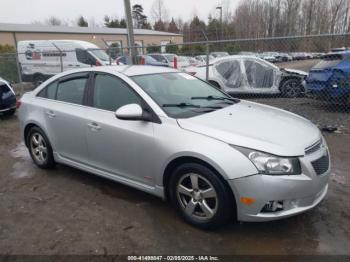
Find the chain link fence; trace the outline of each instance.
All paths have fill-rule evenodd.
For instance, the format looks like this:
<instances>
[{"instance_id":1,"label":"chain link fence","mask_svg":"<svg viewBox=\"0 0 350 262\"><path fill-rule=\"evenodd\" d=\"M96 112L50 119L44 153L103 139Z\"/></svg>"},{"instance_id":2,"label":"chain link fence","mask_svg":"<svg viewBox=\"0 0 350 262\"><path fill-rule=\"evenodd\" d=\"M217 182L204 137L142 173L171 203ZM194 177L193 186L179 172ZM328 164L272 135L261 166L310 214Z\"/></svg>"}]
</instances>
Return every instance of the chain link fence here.
<instances>
[{"instance_id":1,"label":"chain link fence","mask_svg":"<svg viewBox=\"0 0 350 262\"><path fill-rule=\"evenodd\" d=\"M36 46L34 41L18 53L6 53L0 54L0 77L12 82L19 91L32 89L50 77L61 72L74 69L105 65L114 66L132 64L170 67L174 67L207 81L236 97L281 108L308 118L325 131L350 134L350 51L346 51L350 44L350 35L346 34L336 35L316 35L312 36L222 40L209 41L204 34L201 41L180 44L170 43L166 45L135 46L137 56L133 58L129 57L131 47L109 46L103 49L75 47L71 45L64 46L57 44Z\"/></svg>"}]
</instances>

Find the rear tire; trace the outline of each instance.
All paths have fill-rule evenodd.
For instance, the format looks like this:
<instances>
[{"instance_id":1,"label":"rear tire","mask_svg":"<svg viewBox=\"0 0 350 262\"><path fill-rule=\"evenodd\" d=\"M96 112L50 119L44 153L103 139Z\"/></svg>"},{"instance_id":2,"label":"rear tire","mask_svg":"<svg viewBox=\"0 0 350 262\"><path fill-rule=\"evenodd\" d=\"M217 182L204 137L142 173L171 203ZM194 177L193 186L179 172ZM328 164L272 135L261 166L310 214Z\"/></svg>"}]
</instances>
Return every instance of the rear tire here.
<instances>
[{"instance_id":1,"label":"rear tire","mask_svg":"<svg viewBox=\"0 0 350 262\"><path fill-rule=\"evenodd\" d=\"M173 172L168 185L170 199L180 216L188 223L202 229L215 229L224 225L233 217L234 206L232 202L232 194L224 183L215 172L203 165L195 163L188 163L178 166Z\"/></svg>"},{"instance_id":2,"label":"rear tire","mask_svg":"<svg viewBox=\"0 0 350 262\"><path fill-rule=\"evenodd\" d=\"M36 127L32 127L29 131L26 139L26 143L28 147L30 155L31 155L32 159L36 165L40 168L45 169L50 169L55 167L55 163L53 155L53 151L50 143L47 137L43 131L40 128Z\"/></svg>"}]
</instances>

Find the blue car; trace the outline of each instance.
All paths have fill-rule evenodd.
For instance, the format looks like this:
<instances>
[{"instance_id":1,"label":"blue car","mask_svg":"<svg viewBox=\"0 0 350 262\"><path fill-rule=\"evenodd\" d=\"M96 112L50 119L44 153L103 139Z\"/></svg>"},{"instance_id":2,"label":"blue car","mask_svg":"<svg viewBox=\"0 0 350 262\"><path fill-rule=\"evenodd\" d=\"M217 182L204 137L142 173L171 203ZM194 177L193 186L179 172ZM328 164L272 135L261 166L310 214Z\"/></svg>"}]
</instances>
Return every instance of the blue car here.
<instances>
[{"instance_id":1,"label":"blue car","mask_svg":"<svg viewBox=\"0 0 350 262\"><path fill-rule=\"evenodd\" d=\"M8 82L1 78L0 79L0 115L12 115L15 113L16 109L16 96L13 90Z\"/></svg>"},{"instance_id":2,"label":"blue car","mask_svg":"<svg viewBox=\"0 0 350 262\"><path fill-rule=\"evenodd\" d=\"M306 80L306 84L307 94L313 97L327 101L331 103L338 104L350 104L350 51L344 51L346 52L332 53L328 54L322 57L322 61L321 61L315 66L310 70L309 75Z\"/></svg>"}]
</instances>

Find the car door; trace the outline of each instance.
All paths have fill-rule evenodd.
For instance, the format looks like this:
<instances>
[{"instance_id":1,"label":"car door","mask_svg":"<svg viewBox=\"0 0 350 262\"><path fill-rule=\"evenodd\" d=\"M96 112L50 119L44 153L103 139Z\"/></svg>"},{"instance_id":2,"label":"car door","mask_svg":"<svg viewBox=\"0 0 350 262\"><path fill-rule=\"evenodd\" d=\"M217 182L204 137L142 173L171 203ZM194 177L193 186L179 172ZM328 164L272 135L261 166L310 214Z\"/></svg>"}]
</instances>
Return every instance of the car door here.
<instances>
[{"instance_id":1,"label":"car door","mask_svg":"<svg viewBox=\"0 0 350 262\"><path fill-rule=\"evenodd\" d=\"M88 155L85 132L88 121L86 117L89 113L90 108L85 106L86 94L89 77L89 73L87 72L68 75L50 84L38 94L39 97L46 98L44 102L40 102L44 116L47 132L51 143L55 152L61 157L67 160L84 163L88 160Z\"/></svg>"},{"instance_id":2,"label":"car door","mask_svg":"<svg viewBox=\"0 0 350 262\"><path fill-rule=\"evenodd\" d=\"M227 60L226 59L216 63L213 67L213 71L214 75L220 82L221 86L223 86L226 91L231 92L240 92L243 88L244 90L244 83L243 79L242 74L241 64L239 59L234 59L236 60L231 59Z\"/></svg>"},{"instance_id":3,"label":"car door","mask_svg":"<svg viewBox=\"0 0 350 262\"><path fill-rule=\"evenodd\" d=\"M273 88L275 83L276 77L276 71L274 67L270 66L270 64L256 60L252 59L244 59L243 61L245 76L248 88L252 89L252 90L256 91Z\"/></svg>"},{"instance_id":4,"label":"car door","mask_svg":"<svg viewBox=\"0 0 350 262\"><path fill-rule=\"evenodd\" d=\"M89 153L90 159L89 163L96 168L116 176L128 178L149 185L153 185L153 170L155 143L154 145L153 123L142 121L130 121L117 119L115 115L115 111L122 106L129 104L139 104L144 107L142 99L120 78L113 75L101 73L96 73L94 77L93 86L91 91L92 97L91 101L92 111L89 116L89 123L86 132Z\"/></svg>"}]
</instances>

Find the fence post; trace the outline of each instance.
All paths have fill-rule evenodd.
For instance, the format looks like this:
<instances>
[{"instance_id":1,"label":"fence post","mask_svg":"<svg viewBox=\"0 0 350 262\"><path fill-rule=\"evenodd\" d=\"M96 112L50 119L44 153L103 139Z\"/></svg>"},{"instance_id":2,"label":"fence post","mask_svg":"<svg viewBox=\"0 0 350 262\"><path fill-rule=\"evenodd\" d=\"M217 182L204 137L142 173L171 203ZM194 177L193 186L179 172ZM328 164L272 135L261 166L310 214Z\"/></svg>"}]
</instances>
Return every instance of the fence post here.
<instances>
[{"instance_id":1,"label":"fence post","mask_svg":"<svg viewBox=\"0 0 350 262\"><path fill-rule=\"evenodd\" d=\"M60 55L60 71L63 72L63 63L62 50L54 43L52 43L55 48L59 51Z\"/></svg>"},{"instance_id":2,"label":"fence post","mask_svg":"<svg viewBox=\"0 0 350 262\"><path fill-rule=\"evenodd\" d=\"M210 80L209 79L209 59L210 49L209 42L207 42L206 45L206 81Z\"/></svg>"},{"instance_id":3,"label":"fence post","mask_svg":"<svg viewBox=\"0 0 350 262\"><path fill-rule=\"evenodd\" d=\"M16 62L16 66L17 68L18 80L20 84L22 81L21 67L19 61L19 57L18 48L17 50L18 44L16 34L17 33L13 32L13 37L15 42L16 58L15 56Z\"/></svg>"}]
</instances>

